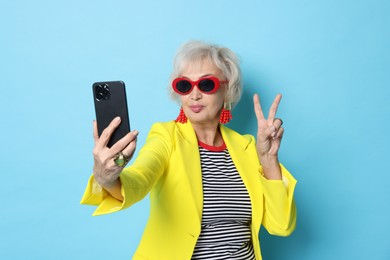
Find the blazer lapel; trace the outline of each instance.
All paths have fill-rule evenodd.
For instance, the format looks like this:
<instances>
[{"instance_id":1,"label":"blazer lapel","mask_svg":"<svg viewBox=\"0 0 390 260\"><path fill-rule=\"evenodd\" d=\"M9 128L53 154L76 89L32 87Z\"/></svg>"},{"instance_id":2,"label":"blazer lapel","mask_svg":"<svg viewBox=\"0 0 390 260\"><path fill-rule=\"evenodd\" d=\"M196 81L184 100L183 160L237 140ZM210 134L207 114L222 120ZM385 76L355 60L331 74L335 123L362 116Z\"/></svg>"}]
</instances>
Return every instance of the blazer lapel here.
<instances>
[{"instance_id":1,"label":"blazer lapel","mask_svg":"<svg viewBox=\"0 0 390 260\"><path fill-rule=\"evenodd\" d=\"M179 130L179 134L182 139L178 144L180 144L183 153L186 160L182 162L185 170L185 175L188 182L188 188L192 197L193 201L192 206L194 204L197 215L196 219L198 224L199 228L201 223L203 206L203 190L201 168L199 151L197 138L191 124L188 122L185 124L177 124Z\"/></svg>"},{"instance_id":2,"label":"blazer lapel","mask_svg":"<svg viewBox=\"0 0 390 260\"><path fill-rule=\"evenodd\" d=\"M221 126L221 132L232 159L248 191L251 200L252 208L252 212L254 219L258 218L258 214L254 212L255 207L254 206L258 204L261 197L261 191L259 175L258 170L260 166L255 148L255 145L250 143L256 141L252 138L247 138L228 128Z\"/></svg>"}]
</instances>

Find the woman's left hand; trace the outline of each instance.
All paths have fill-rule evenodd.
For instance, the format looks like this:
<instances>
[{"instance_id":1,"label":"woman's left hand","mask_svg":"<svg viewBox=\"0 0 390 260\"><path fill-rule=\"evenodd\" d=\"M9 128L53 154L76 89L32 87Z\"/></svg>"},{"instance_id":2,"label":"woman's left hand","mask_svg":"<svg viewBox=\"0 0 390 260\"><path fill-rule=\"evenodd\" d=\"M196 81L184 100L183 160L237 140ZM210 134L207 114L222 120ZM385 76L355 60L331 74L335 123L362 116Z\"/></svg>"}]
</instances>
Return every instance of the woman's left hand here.
<instances>
[{"instance_id":1,"label":"woman's left hand","mask_svg":"<svg viewBox=\"0 0 390 260\"><path fill-rule=\"evenodd\" d=\"M259 159L263 167L272 168L277 166L279 169L278 153L283 135L284 130L281 126L283 122L280 118L275 118L276 114L282 95L278 94L274 100L269 111L268 117L267 119L264 117L259 98L256 93L253 98L254 105L254 109L257 119L258 130L257 135L257 141L256 146Z\"/></svg>"}]
</instances>

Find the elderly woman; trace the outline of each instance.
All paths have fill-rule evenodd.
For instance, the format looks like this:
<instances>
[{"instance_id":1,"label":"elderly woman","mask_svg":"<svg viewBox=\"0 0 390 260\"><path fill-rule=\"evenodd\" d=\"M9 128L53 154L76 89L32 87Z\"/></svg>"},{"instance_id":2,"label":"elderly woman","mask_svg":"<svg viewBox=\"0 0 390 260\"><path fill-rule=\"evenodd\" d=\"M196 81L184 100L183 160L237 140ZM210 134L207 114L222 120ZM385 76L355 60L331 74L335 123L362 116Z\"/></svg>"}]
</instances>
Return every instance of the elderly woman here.
<instances>
[{"instance_id":1,"label":"elderly woman","mask_svg":"<svg viewBox=\"0 0 390 260\"><path fill-rule=\"evenodd\" d=\"M277 95L270 109L268 118L264 118L258 95L253 96L254 108L257 119L257 141L250 135L241 135L223 125L231 119L230 107L238 102L241 94L240 70L236 56L229 49L196 41L192 41L184 45L176 55L172 76L171 95L180 101L181 107L179 117L174 121L154 124L143 147L132 165L128 167L114 158L124 157L127 162L135 152L137 131L133 131L108 149L107 144L112 133L120 123L120 118L115 118L99 137L95 122L94 127L95 146L93 151L94 157L94 169L81 203L98 206L94 215L111 213L128 207L141 200L150 192L150 215L141 241L133 259L180 259L261 259L259 232L261 224L272 234L287 236L294 230L296 222L296 213L293 195L296 181L286 169L279 163L278 152L283 134L282 120L275 118L281 95Z\"/></svg>"}]
</instances>

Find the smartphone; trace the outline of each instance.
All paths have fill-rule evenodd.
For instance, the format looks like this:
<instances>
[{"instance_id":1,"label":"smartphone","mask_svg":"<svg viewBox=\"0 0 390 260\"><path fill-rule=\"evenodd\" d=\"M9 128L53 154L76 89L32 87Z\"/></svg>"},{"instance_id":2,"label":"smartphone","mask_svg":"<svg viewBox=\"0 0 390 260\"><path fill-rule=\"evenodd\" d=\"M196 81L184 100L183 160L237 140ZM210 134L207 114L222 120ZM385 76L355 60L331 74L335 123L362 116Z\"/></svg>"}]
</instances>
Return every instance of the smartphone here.
<instances>
[{"instance_id":1,"label":"smartphone","mask_svg":"<svg viewBox=\"0 0 390 260\"><path fill-rule=\"evenodd\" d=\"M130 132L130 123L128 114L128 110L125 85L123 81L109 81L105 82L97 82L93 83L93 93L97 124L99 138L103 131L110 123L114 118L118 116L121 118L121 122L117 129L113 133L107 145L109 147L110 147L123 137Z\"/></svg>"}]
</instances>

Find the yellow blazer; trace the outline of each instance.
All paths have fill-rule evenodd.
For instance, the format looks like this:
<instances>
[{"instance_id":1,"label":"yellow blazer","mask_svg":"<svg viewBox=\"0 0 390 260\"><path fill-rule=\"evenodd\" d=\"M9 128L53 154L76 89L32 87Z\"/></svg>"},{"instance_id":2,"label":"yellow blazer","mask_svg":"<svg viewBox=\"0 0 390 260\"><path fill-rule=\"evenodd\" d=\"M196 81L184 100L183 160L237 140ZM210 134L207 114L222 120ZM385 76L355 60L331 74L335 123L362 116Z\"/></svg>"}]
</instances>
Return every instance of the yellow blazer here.
<instances>
[{"instance_id":1,"label":"yellow blazer","mask_svg":"<svg viewBox=\"0 0 390 260\"><path fill-rule=\"evenodd\" d=\"M154 124L143 147L132 165L124 169L120 176L124 201L118 201L96 183L92 174L81 202L81 203L98 206L93 215L98 215L110 213L124 209L141 200L150 192L150 215L140 243L132 259L165 260L183 260L190 259L201 231L201 225L203 202L203 197L200 158L196 135L190 123L183 124L172 122ZM287 236L294 230L296 223L296 212L293 197L296 181L286 169L281 165L283 181L265 179L262 175L262 169L257 156L254 137L250 135L241 135L227 127L221 126L221 133L234 163L248 191L252 207L252 221L251 226L252 238L256 259L261 259L259 236L260 225L263 225L269 233L283 236Z\"/></svg>"}]
</instances>

